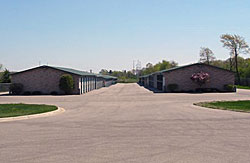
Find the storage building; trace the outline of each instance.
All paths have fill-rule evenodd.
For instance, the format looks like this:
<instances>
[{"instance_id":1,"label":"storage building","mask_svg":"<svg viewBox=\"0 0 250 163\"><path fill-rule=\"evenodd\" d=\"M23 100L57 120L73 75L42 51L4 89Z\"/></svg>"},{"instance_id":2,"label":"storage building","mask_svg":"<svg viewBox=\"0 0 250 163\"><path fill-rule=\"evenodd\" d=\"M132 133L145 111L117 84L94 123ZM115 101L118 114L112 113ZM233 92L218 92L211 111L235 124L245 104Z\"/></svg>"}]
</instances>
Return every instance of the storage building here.
<instances>
[{"instance_id":1,"label":"storage building","mask_svg":"<svg viewBox=\"0 0 250 163\"><path fill-rule=\"evenodd\" d=\"M74 89L72 93L73 94L82 94L86 93L95 89L100 89L98 88L109 86L116 83L117 78L112 76L96 74L83 71L76 70L74 69L61 67L49 66L45 65L47 66L41 66L22 71L14 73L11 75L11 79L12 83L18 83L24 86L23 87L22 93L25 93L30 92L28 93L37 92L41 92L41 94L51 94L52 92L60 94L61 94L65 93L59 88L59 83L61 76L65 74L69 74L73 77L74 83Z\"/></svg>"},{"instance_id":2,"label":"storage building","mask_svg":"<svg viewBox=\"0 0 250 163\"><path fill-rule=\"evenodd\" d=\"M230 86L233 86L235 81L235 73L231 71L221 68L215 66L209 65L202 63L197 63L193 64L182 66L177 67L165 70L156 72L148 75L142 76L139 79L139 83L144 86L149 88L153 88L160 91L165 92L171 92L171 87L175 86L175 91L178 92L193 92L198 90L217 91L228 91L230 90ZM204 84L200 85L193 81L191 78L194 74L198 74L199 73L204 73L208 75L209 77L207 81ZM232 91L234 91L233 88Z\"/></svg>"}]
</instances>

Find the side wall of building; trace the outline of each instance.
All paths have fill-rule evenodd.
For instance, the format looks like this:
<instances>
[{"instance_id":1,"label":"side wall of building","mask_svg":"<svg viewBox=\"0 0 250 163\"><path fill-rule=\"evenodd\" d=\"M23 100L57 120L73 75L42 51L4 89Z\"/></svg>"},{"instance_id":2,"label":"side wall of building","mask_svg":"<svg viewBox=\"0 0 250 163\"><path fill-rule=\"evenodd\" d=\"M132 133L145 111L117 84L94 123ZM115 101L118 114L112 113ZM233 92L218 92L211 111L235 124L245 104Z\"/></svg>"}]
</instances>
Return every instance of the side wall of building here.
<instances>
[{"instance_id":1,"label":"side wall of building","mask_svg":"<svg viewBox=\"0 0 250 163\"><path fill-rule=\"evenodd\" d=\"M156 90L157 88L157 75L159 74L153 74L153 86Z\"/></svg>"},{"instance_id":2,"label":"side wall of building","mask_svg":"<svg viewBox=\"0 0 250 163\"><path fill-rule=\"evenodd\" d=\"M105 87L108 87L112 85L113 84L113 80L106 80L105 83Z\"/></svg>"},{"instance_id":3,"label":"side wall of building","mask_svg":"<svg viewBox=\"0 0 250 163\"><path fill-rule=\"evenodd\" d=\"M102 88L104 85L104 79L99 77L96 79L96 89Z\"/></svg>"},{"instance_id":4,"label":"side wall of building","mask_svg":"<svg viewBox=\"0 0 250 163\"><path fill-rule=\"evenodd\" d=\"M163 74L165 78L165 91L170 91L166 89L169 84L177 84L178 86L178 91L192 91L198 88L200 88L201 87L190 79L193 74L195 73L202 72L200 71L205 72L209 74L210 76L210 80L206 84L202 85L202 88L215 88L219 90L224 90L224 85L228 84L233 85L235 81L235 77L234 73L228 71L213 67L204 65L194 65L192 66L183 68L168 72L163 73Z\"/></svg>"},{"instance_id":5,"label":"side wall of building","mask_svg":"<svg viewBox=\"0 0 250 163\"><path fill-rule=\"evenodd\" d=\"M42 67L44 68L39 68L20 73L18 73L14 75L12 75L12 83L20 83L24 86L23 88L23 92L28 91L32 92L35 91L39 91L43 93L44 94L49 94L53 91L60 93L58 94L63 93L61 89L60 91L59 84L60 77L64 74L68 74L68 73L50 68L48 68ZM74 82L74 89L73 94L78 94L80 93L79 86L79 76L71 74L73 78Z\"/></svg>"}]
</instances>

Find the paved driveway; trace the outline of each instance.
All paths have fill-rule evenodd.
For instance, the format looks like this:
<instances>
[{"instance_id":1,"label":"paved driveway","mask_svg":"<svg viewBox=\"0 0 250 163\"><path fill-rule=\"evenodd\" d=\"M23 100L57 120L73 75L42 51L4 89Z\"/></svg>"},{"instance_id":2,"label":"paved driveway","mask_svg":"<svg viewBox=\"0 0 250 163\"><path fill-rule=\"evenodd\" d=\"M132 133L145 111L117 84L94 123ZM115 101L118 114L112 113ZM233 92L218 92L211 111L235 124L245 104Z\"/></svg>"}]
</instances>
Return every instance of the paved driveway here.
<instances>
[{"instance_id":1,"label":"paved driveway","mask_svg":"<svg viewBox=\"0 0 250 163\"><path fill-rule=\"evenodd\" d=\"M0 103L8 103L17 102L54 104L65 108L66 112L62 114L50 117L11 122L0 123L0 162L46 163L50 162L67 163L79 162L88 163L154 163L177 162L188 162L192 163L199 162L216 162L220 163L237 162L250 162L250 114L227 111L207 109L193 106L192 103L200 101L250 99L250 91L240 90L236 93L183 94L155 94L135 84L118 84L108 88L104 88L79 96L38 96L30 97L18 96L14 97L6 96L0 96Z\"/></svg>"}]
</instances>

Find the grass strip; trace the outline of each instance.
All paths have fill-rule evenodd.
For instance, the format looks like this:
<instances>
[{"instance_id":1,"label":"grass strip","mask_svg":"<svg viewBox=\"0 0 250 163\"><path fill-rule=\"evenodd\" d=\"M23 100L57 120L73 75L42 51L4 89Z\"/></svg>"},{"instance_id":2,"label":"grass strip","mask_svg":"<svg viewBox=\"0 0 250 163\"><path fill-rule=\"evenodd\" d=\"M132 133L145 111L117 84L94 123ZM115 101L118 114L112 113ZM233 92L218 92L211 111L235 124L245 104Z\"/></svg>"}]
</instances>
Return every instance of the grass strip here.
<instances>
[{"instance_id":1,"label":"grass strip","mask_svg":"<svg viewBox=\"0 0 250 163\"><path fill-rule=\"evenodd\" d=\"M57 107L52 105L45 105L29 104L25 104L19 103L21 104L0 104L0 118L10 117L14 117L28 115L43 113L52 111L57 110Z\"/></svg>"},{"instance_id":2,"label":"grass strip","mask_svg":"<svg viewBox=\"0 0 250 163\"><path fill-rule=\"evenodd\" d=\"M215 109L228 110L242 112L250 112L250 100L242 100L240 101L220 101L208 102L204 102L196 103L193 105Z\"/></svg>"},{"instance_id":3,"label":"grass strip","mask_svg":"<svg viewBox=\"0 0 250 163\"><path fill-rule=\"evenodd\" d=\"M242 89L250 89L250 87L248 86L246 86L236 85L237 88Z\"/></svg>"}]
</instances>

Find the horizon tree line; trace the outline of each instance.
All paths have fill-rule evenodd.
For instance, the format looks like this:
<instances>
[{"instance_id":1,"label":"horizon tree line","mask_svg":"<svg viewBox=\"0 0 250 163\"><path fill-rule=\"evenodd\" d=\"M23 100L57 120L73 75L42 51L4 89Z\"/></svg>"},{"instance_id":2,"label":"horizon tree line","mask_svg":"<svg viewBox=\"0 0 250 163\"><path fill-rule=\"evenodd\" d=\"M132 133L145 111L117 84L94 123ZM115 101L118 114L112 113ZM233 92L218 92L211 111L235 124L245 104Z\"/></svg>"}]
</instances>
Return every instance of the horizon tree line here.
<instances>
[{"instance_id":1,"label":"horizon tree line","mask_svg":"<svg viewBox=\"0 0 250 163\"><path fill-rule=\"evenodd\" d=\"M245 59L239 56L242 54L248 54L250 53L250 49L248 44L245 40L244 37L234 34L224 34L220 36L220 41L223 45L222 46L227 49L229 50L229 58L226 60L216 60L215 54L214 53L210 48L206 47L202 47L200 48L199 57L200 57L199 62L220 67L231 70L236 72L237 79L239 84L241 83L241 79L239 78L243 77L250 78L250 58ZM154 65L151 63L147 63L145 67L136 75L131 71L116 71L101 69L100 74L112 75L117 77L120 78L126 79L128 78L135 79L140 75L145 75L150 74L154 72L176 67L178 66L178 62L172 61L163 60ZM0 82L10 82L10 72L5 67L5 69L0 75ZM0 64L0 65L0 70L4 69L2 64Z\"/></svg>"},{"instance_id":2,"label":"horizon tree line","mask_svg":"<svg viewBox=\"0 0 250 163\"><path fill-rule=\"evenodd\" d=\"M233 67L235 68L234 71L236 72L237 78L239 85L241 82L239 68L238 64L238 59L240 54L249 54L250 52L249 46L243 37L235 34L224 34L220 36L220 40L224 47L229 50L229 59L228 59L230 67L229 69L232 71L233 71ZM216 59L212 50L206 47L201 47L200 52L200 62L206 63L207 64L211 64Z\"/></svg>"}]
</instances>

